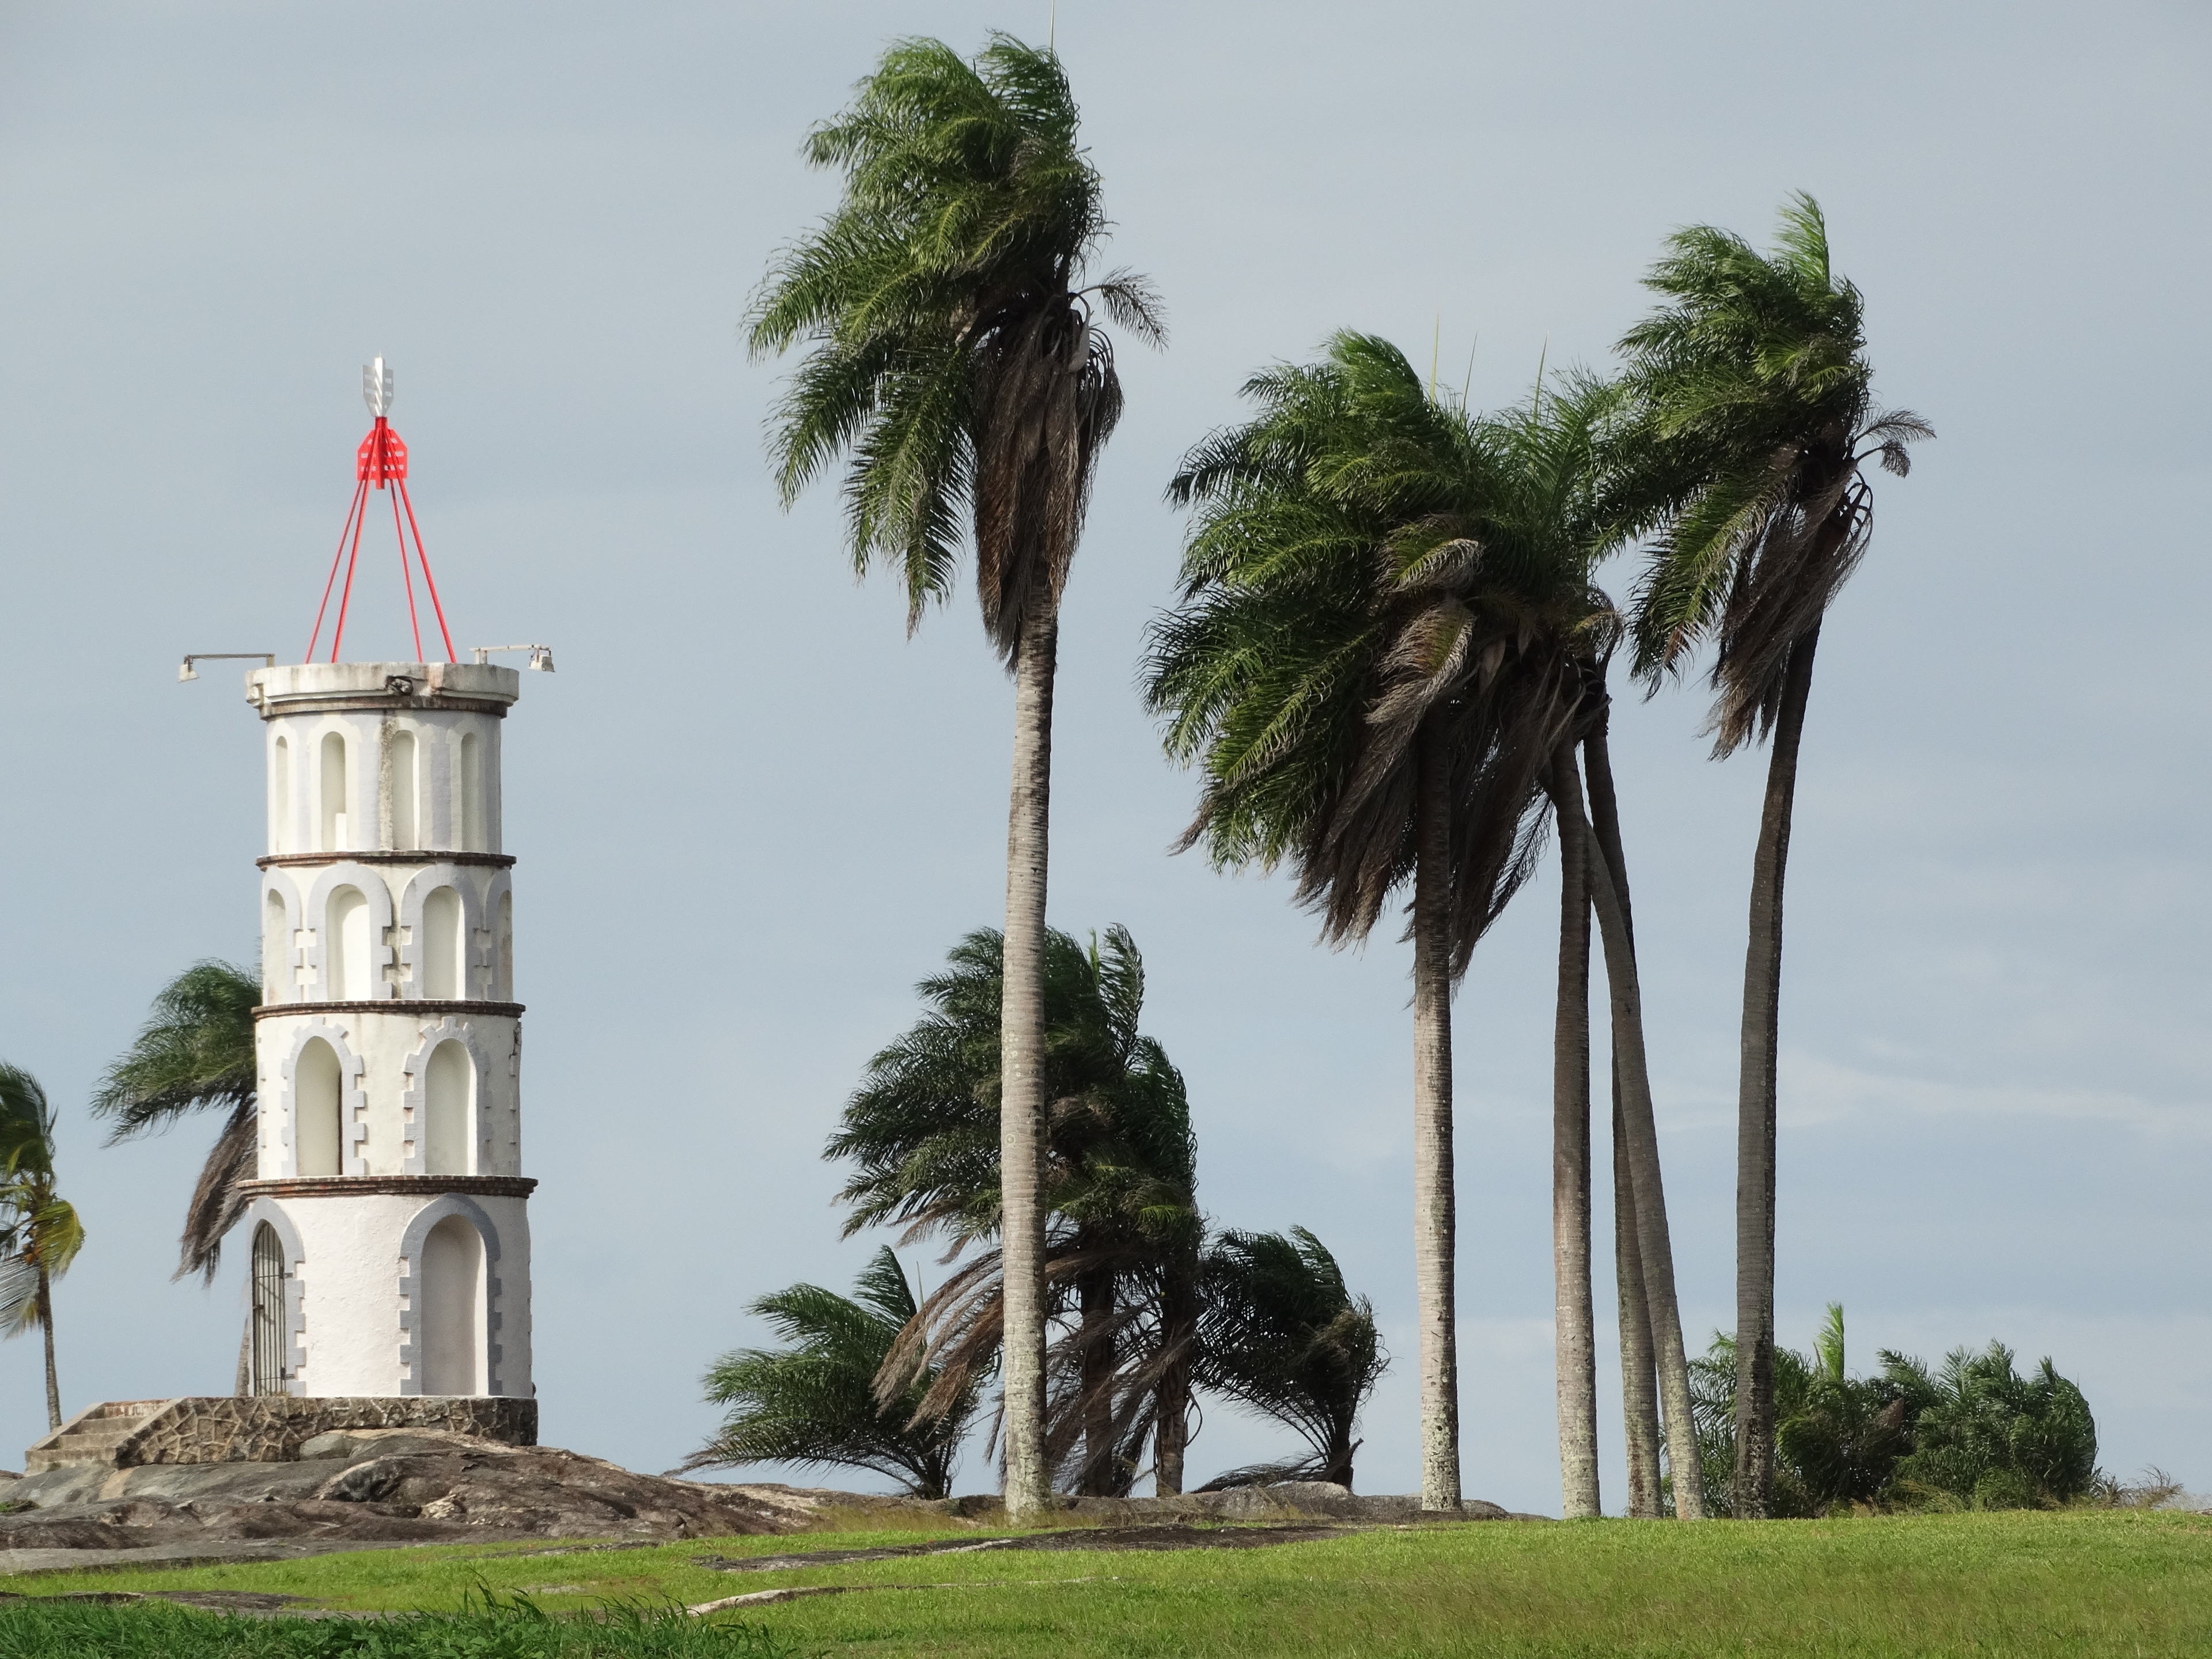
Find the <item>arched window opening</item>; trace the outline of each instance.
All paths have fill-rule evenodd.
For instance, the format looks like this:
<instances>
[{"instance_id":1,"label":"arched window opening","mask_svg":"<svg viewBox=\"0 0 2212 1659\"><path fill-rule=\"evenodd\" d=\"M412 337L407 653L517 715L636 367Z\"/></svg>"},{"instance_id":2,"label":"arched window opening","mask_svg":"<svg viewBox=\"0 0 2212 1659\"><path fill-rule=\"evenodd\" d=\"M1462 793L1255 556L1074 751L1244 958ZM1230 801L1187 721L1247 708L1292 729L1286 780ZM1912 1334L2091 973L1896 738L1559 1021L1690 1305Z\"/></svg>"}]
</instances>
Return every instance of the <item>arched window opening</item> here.
<instances>
[{"instance_id":1,"label":"arched window opening","mask_svg":"<svg viewBox=\"0 0 2212 1659\"><path fill-rule=\"evenodd\" d=\"M428 893L422 908L422 941L418 955L422 973L421 995L429 999L454 1000L465 996L465 931L463 908L459 893L451 886L440 886Z\"/></svg>"},{"instance_id":2,"label":"arched window opening","mask_svg":"<svg viewBox=\"0 0 2212 1659\"><path fill-rule=\"evenodd\" d=\"M367 898L359 889L348 885L332 890L328 901L324 957L328 977L327 1000L368 1000L372 996L372 918Z\"/></svg>"},{"instance_id":3,"label":"arched window opening","mask_svg":"<svg viewBox=\"0 0 2212 1659\"><path fill-rule=\"evenodd\" d=\"M511 1001L514 996L513 960L513 902L511 893L502 894L498 909L495 997L498 1000Z\"/></svg>"},{"instance_id":4,"label":"arched window opening","mask_svg":"<svg viewBox=\"0 0 2212 1659\"><path fill-rule=\"evenodd\" d=\"M425 1121L423 1127L423 1172L431 1175L465 1175L471 1173L471 1109L476 1070L464 1044L450 1040L439 1045L430 1056L424 1079Z\"/></svg>"},{"instance_id":5,"label":"arched window opening","mask_svg":"<svg viewBox=\"0 0 2212 1659\"><path fill-rule=\"evenodd\" d=\"M482 743L475 732L464 733L459 746L461 851L486 851L485 791L482 764Z\"/></svg>"},{"instance_id":6,"label":"arched window opening","mask_svg":"<svg viewBox=\"0 0 2212 1659\"><path fill-rule=\"evenodd\" d=\"M320 850L327 852L348 850L349 830L346 746L343 735L334 732L325 735L320 744L320 799L321 841Z\"/></svg>"},{"instance_id":7,"label":"arched window opening","mask_svg":"<svg viewBox=\"0 0 2212 1659\"><path fill-rule=\"evenodd\" d=\"M287 1361L285 1290L287 1274L282 1244L273 1226L264 1221L254 1231L252 1249L251 1392L258 1396L288 1394L290 1375Z\"/></svg>"},{"instance_id":8,"label":"arched window opening","mask_svg":"<svg viewBox=\"0 0 2212 1659\"><path fill-rule=\"evenodd\" d=\"M290 969L289 930L284 899L281 894L272 890L265 895L261 957L264 1002L274 1003L291 1000L293 982Z\"/></svg>"},{"instance_id":9,"label":"arched window opening","mask_svg":"<svg viewBox=\"0 0 2212 1659\"><path fill-rule=\"evenodd\" d=\"M271 768L271 785L270 844L272 851L281 854L290 850L291 833L290 749L287 738L279 735L275 740Z\"/></svg>"},{"instance_id":10,"label":"arched window opening","mask_svg":"<svg viewBox=\"0 0 2212 1659\"><path fill-rule=\"evenodd\" d=\"M297 1174L303 1177L333 1176L340 1175L343 1078L338 1056L331 1045L321 1038L312 1038L303 1046L295 1068L294 1088L295 1128Z\"/></svg>"},{"instance_id":11,"label":"arched window opening","mask_svg":"<svg viewBox=\"0 0 2212 1659\"><path fill-rule=\"evenodd\" d=\"M412 733L402 731L392 735L388 750L392 777L391 792L392 808L391 845L396 850L415 850L421 847L416 803L416 744Z\"/></svg>"},{"instance_id":12,"label":"arched window opening","mask_svg":"<svg viewBox=\"0 0 2212 1659\"><path fill-rule=\"evenodd\" d=\"M472 1395L484 1393L484 1251L481 1236L466 1218L455 1214L439 1222L425 1237L418 1266L422 1286L417 1343L422 1394L432 1395Z\"/></svg>"}]
</instances>

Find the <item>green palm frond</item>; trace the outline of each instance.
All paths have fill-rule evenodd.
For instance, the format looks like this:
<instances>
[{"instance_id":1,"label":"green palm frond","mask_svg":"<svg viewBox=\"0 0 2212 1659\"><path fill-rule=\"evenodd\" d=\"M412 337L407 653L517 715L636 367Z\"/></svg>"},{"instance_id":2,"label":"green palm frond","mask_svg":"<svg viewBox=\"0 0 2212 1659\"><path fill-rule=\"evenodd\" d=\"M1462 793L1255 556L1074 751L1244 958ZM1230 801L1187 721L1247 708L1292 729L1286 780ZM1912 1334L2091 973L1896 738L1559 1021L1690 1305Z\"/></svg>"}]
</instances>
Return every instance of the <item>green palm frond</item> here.
<instances>
[{"instance_id":1,"label":"green palm frond","mask_svg":"<svg viewBox=\"0 0 2212 1659\"><path fill-rule=\"evenodd\" d=\"M219 1266L222 1243L247 1208L237 1185L255 1174L257 1156L257 1075L252 1011L260 1000L260 976L241 965L210 959L193 964L163 988L131 1046L105 1072L92 1098L93 1115L112 1120L109 1145L171 1127L186 1115L207 1109L225 1110L226 1122L204 1163L189 1202L174 1278L198 1274L210 1281Z\"/></svg>"},{"instance_id":2,"label":"green palm frond","mask_svg":"<svg viewBox=\"0 0 2212 1659\"><path fill-rule=\"evenodd\" d=\"M884 1406L874 1397L874 1380L902 1328L917 1310L914 1293L893 1252L885 1247L864 1268L852 1300L805 1283L757 1300L751 1307L787 1346L738 1351L719 1359L705 1378L708 1401L732 1408L714 1438L682 1466L682 1472L758 1462L787 1462L804 1468L858 1467L892 1478L916 1498L950 1497L953 1469L975 1407L976 1389L969 1386L928 1419L916 1419L915 1408L939 1379L925 1370L902 1398Z\"/></svg>"},{"instance_id":3,"label":"green palm frond","mask_svg":"<svg viewBox=\"0 0 2212 1659\"><path fill-rule=\"evenodd\" d=\"M1636 672L1650 684L1679 672L1705 643L1715 644L1713 721L1717 756L1763 736L1775 718L1792 652L1812 631L1864 551L1873 510L1868 459L1901 477L1911 465L1907 445L1933 436L1932 427L1911 413L1875 410L1860 291L1833 272L1824 216L1808 195L1785 203L1773 248L1762 254L1736 234L1706 226L1678 231L1645 280L1662 304L1623 337L1622 402L1601 444L1616 530L1650 538L1645 568L1638 583L1632 631Z\"/></svg>"},{"instance_id":4,"label":"green palm frond","mask_svg":"<svg viewBox=\"0 0 2212 1659\"><path fill-rule=\"evenodd\" d=\"M785 504L843 455L849 555L863 573L882 563L900 574L913 628L927 605L950 596L962 540L973 538L986 626L1010 663L1024 617L1040 603L1057 604L1088 499L1091 469L1121 407L1110 346L1092 311L1151 344L1164 337L1159 300L1142 277L1119 270L1085 287L1082 279L1106 232L1099 177L1079 140L1078 111L1058 58L996 33L972 63L933 39L894 41L841 116L814 129L804 149L809 162L843 173L842 199L819 227L776 255L750 306L746 336L756 358L807 348L770 417L770 455Z\"/></svg>"},{"instance_id":5,"label":"green palm frond","mask_svg":"<svg viewBox=\"0 0 2212 1659\"><path fill-rule=\"evenodd\" d=\"M1189 453L1168 493L1190 511L1180 604L1150 627L1145 690L1170 756L1201 771L1200 803L1182 845L1203 845L1218 866L1291 865L1329 942L1364 939L1413 870L1419 733L1441 739L1453 812L1453 971L1462 972L1474 945L1531 870L1544 819L1541 775L1559 738L1583 711L1586 664L1607 653L1617 623L1588 574L1613 532L1597 489L1596 429L1618 418L1613 390L1583 375L1563 375L1522 410L1485 419L1433 397L1402 351L1375 336L1337 334L1320 364L1276 366L1247 382L1254 419L1211 435Z\"/></svg>"},{"instance_id":6,"label":"green palm frond","mask_svg":"<svg viewBox=\"0 0 2212 1659\"><path fill-rule=\"evenodd\" d=\"M1311 1455L1297 1464L1264 1466L1270 1478L1321 1478L1350 1485L1358 1417L1388 1364L1368 1300L1351 1295L1334 1257L1310 1231L1295 1227L1289 1235L1224 1231L1208 1252L1204 1267L1200 1378L1207 1386L1298 1432ZM1213 1485L1243 1483L1226 1476Z\"/></svg>"},{"instance_id":7,"label":"green palm frond","mask_svg":"<svg viewBox=\"0 0 2212 1659\"><path fill-rule=\"evenodd\" d=\"M1041 1200L1048 1218L1045 1278L1048 1306L1064 1334L1050 1352L1047 1454L1065 1485L1087 1491L1133 1478L1164 1376L1187 1358L1194 1316L1187 1306L1204 1224L1195 1200L1196 1152L1185 1082L1158 1043L1141 1033L1145 968L1134 939L1118 925L1085 942L1048 928L1044 948L1045 1127ZM915 1409L924 1418L995 1367L1000 1332L999 1091L1002 978L1002 935L987 928L967 935L949 954L946 969L917 987L926 1007L916 1024L874 1058L826 1152L855 1167L842 1192L848 1234L869 1224L902 1226L905 1241L939 1237L951 1257L970 1252L906 1325L876 1382L879 1403L906 1397L927 1367L937 1379ZM1103 1411L1111 1425L1111 1455L1088 1443Z\"/></svg>"},{"instance_id":8,"label":"green palm frond","mask_svg":"<svg viewBox=\"0 0 2212 1659\"><path fill-rule=\"evenodd\" d=\"M55 1120L50 1100L34 1076L20 1066L0 1060L0 1335L41 1328L48 1314L43 1296L52 1282L64 1276L84 1245L84 1229L74 1206L58 1195L55 1166Z\"/></svg>"}]
</instances>

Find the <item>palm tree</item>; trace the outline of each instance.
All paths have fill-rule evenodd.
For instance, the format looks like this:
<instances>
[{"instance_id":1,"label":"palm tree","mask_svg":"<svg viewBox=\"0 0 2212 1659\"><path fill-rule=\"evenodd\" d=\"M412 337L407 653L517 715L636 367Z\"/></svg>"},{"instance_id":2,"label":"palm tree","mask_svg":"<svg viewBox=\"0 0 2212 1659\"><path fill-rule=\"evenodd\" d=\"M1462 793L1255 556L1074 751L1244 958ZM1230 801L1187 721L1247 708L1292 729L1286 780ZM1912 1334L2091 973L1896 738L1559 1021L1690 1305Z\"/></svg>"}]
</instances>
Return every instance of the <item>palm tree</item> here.
<instances>
[{"instance_id":1,"label":"palm tree","mask_svg":"<svg viewBox=\"0 0 2212 1659\"><path fill-rule=\"evenodd\" d=\"M1048 1219L1045 1267L1048 1315L1068 1331L1052 1349L1046 1439L1047 1466L1078 1492L1126 1493L1150 1443L1160 1492L1180 1492L1189 1411L1201 1220L1195 1204L1195 1149L1183 1080L1157 1042L1139 1032L1145 981L1140 954L1124 928L1115 927L1087 946L1056 929L1046 933L1044 1073L1048 1100L1041 1190ZM917 988L930 1008L913 1029L875 1057L826 1153L859 1166L839 1196L852 1206L845 1233L877 1224L901 1225L904 1243L933 1236L969 1258L931 1294L888 1358L878 1392L892 1398L927 1361L941 1379L917 1409L927 1414L997 1364L1006 1318L998 1161L1003 957L1000 934L979 929L950 952L948 970Z\"/></svg>"},{"instance_id":2,"label":"palm tree","mask_svg":"<svg viewBox=\"0 0 2212 1659\"><path fill-rule=\"evenodd\" d=\"M1565 1516L1586 1518L1601 1513L1596 1465L1595 1322L1590 1285L1591 1177L1588 986L1589 912L1598 913L1612 996L1617 1122L1623 1144L1616 1164L1628 1175L1615 1198L1632 1219L1636 1306L1624 1348L1643 1338L1645 1393L1655 1361L1662 1398L1681 1434L1692 1433L1691 1385L1681 1333L1644 1046L1625 874L1614 875L1620 838L1605 745L1606 677L1620 626L1617 611L1586 574L1619 539L1599 440L1620 404L1615 387L1577 371L1539 382L1527 404L1485 423L1499 460L1490 514L1492 549L1515 548L1522 568L1553 573L1540 635L1559 653L1553 675L1572 690L1574 719L1559 735L1546 782L1559 830L1562 870L1561 945L1555 1033L1553 1182L1557 1380ZM1612 817L1602 832L1584 821L1577 749L1586 751ZM1677 1503L1684 1519L1702 1513L1695 1487L1684 1486ZM1640 1493L1632 1438L1632 1509Z\"/></svg>"},{"instance_id":3,"label":"palm tree","mask_svg":"<svg viewBox=\"0 0 2212 1659\"><path fill-rule=\"evenodd\" d=\"M252 1010L260 1000L259 975L237 964L207 959L188 968L158 993L146 1022L128 1049L106 1070L92 1099L93 1115L113 1120L107 1145L168 1128L185 1115L206 1109L226 1110L225 1123L208 1156L189 1200L175 1279L197 1273L211 1281L218 1267L222 1242L248 1207L238 1184L254 1178L258 1154L257 1079Z\"/></svg>"},{"instance_id":4,"label":"palm tree","mask_svg":"<svg viewBox=\"0 0 2212 1659\"><path fill-rule=\"evenodd\" d=\"M58 1195L55 1174L54 1115L46 1093L33 1076L19 1067L0 1060L0 1330L10 1336L33 1327L43 1331L49 1429L59 1431L63 1424L55 1352L52 1282L64 1274L85 1241L82 1225L72 1205Z\"/></svg>"},{"instance_id":5,"label":"palm tree","mask_svg":"<svg viewBox=\"0 0 2212 1659\"><path fill-rule=\"evenodd\" d=\"M1307 1457L1231 1471L1208 1483L1204 1491L1279 1480L1319 1480L1352 1487L1358 1414L1388 1364L1368 1299L1350 1294L1335 1259L1309 1230L1293 1227L1290 1236L1227 1231L1207 1252L1205 1271L1200 1373L1206 1385L1297 1431L1309 1444Z\"/></svg>"},{"instance_id":6,"label":"palm tree","mask_svg":"<svg viewBox=\"0 0 2212 1659\"><path fill-rule=\"evenodd\" d=\"M1117 421L1123 398L1110 345L1093 308L1149 342L1163 337L1158 302L1142 281L1123 272L1084 285L1106 230L1098 174L1078 142L1078 112L1059 58L999 33L972 64L932 39L896 42L841 117L813 130L805 150L811 164L843 172L844 198L821 226L778 256L756 297L748 336L756 356L810 345L773 418L772 455L785 503L844 453L848 550L858 568L891 564L906 586L910 630L927 605L951 593L963 518L972 529L984 626L1016 681L1015 744L1008 844L1000 1168L1006 1191L1007 1506L1020 1516L1046 1501L1043 1215L1038 1191L1044 1096L1043 984L1051 718L1059 608L1101 448Z\"/></svg>"},{"instance_id":7,"label":"palm tree","mask_svg":"<svg viewBox=\"0 0 2212 1659\"><path fill-rule=\"evenodd\" d=\"M790 1346L781 1350L737 1350L716 1361L705 1379L708 1401L732 1407L717 1434L674 1473L762 1462L862 1468L889 1476L916 1498L951 1497L954 1468L978 1401L975 1385L956 1389L944 1411L919 1419L914 1410L939 1380L935 1371L921 1372L902 1396L885 1406L876 1399L875 1378L899 1333L918 1311L915 1294L891 1249L880 1249L860 1276L854 1299L804 1283L755 1301L749 1309Z\"/></svg>"},{"instance_id":8,"label":"palm tree","mask_svg":"<svg viewBox=\"0 0 2212 1659\"><path fill-rule=\"evenodd\" d=\"M1712 732L1717 759L1771 735L1773 744L1753 876L1741 1031L1738 1147L1735 1513L1751 1518L1770 1513L1774 1477L1773 1316L1776 1085L1784 882L1800 743L1821 619L1868 548L1872 524L1871 460L1902 477L1909 469L1908 444L1933 434L1919 416L1874 405L1860 291L1832 272L1826 228L1817 203L1800 193L1784 207L1774 249L1762 255L1736 234L1703 225L1677 232L1645 282L1666 303L1623 338L1624 387L1634 411L1620 448L1627 516L1656 534L1636 599L1636 671L1652 684L1677 672L1708 639L1714 642Z\"/></svg>"},{"instance_id":9,"label":"palm tree","mask_svg":"<svg viewBox=\"0 0 2212 1659\"><path fill-rule=\"evenodd\" d=\"M1425 1507L1459 1508L1449 994L1478 941L1534 865L1545 775L1577 697L1556 638L1562 615L1578 615L1588 587L1580 568L1563 568L1491 522L1498 465L1483 424L1433 397L1401 352L1383 340L1347 332L1334 337L1322 364L1266 370L1246 385L1261 412L1249 424L1216 433L1187 456L1170 499L1194 509L1178 608L1152 626L1146 695L1174 758L1203 766L1202 802L1182 845L1205 844L1217 866L1293 865L1298 900L1319 913L1326 942L1364 939L1394 894L1410 883L1414 994L1415 1199Z\"/></svg>"}]
</instances>

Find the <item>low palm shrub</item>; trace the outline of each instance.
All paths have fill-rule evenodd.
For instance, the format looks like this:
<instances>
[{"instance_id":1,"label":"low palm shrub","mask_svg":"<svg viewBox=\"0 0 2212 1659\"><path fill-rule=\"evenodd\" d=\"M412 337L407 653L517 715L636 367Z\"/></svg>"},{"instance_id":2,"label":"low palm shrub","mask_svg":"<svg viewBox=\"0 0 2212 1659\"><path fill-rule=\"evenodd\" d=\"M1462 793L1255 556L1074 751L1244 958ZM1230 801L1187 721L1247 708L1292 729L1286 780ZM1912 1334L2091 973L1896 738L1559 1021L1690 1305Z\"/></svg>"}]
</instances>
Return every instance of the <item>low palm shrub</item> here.
<instances>
[{"instance_id":1,"label":"low palm shrub","mask_svg":"<svg viewBox=\"0 0 2212 1659\"><path fill-rule=\"evenodd\" d=\"M1999 1510L2057 1507L2111 1484L2097 1470L2095 1421L2081 1393L2045 1359L2025 1377L2015 1370L2014 1352L1994 1340L1982 1352L1957 1348L1934 1370L1919 1359L1890 1350L1879 1351L1880 1373L1856 1378L1845 1368L1844 1310L1832 1304L1810 1355L1778 1347L1774 1364L1778 1450L1773 1513L1786 1517L1846 1512L1856 1505ZM1698 1474L1712 1514L1730 1515L1735 1466L1735 1350L1733 1338L1717 1333L1706 1355L1692 1365L1698 1428Z\"/></svg>"}]
</instances>

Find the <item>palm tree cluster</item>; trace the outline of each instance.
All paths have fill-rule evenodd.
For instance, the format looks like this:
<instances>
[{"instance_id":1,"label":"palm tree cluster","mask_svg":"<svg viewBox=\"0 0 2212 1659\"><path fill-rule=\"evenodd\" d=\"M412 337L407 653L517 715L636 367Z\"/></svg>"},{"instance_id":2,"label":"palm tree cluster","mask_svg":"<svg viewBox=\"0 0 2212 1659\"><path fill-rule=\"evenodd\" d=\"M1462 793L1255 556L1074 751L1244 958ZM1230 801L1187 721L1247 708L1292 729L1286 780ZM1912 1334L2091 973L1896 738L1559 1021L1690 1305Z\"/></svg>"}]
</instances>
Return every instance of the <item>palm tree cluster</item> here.
<instances>
[{"instance_id":1,"label":"palm tree cluster","mask_svg":"<svg viewBox=\"0 0 2212 1659\"><path fill-rule=\"evenodd\" d=\"M1437 392L1387 340L1340 332L1316 362L1277 364L1247 382L1253 416L1196 444L1168 489L1189 517L1179 600L1151 629L1142 678L1170 757L1200 772L1200 805L1183 840L1223 867L1286 867L1328 944L1360 942L1400 904L1413 954L1416 1258L1424 1505L1460 1504L1451 996L1477 945L1555 837L1562 868L1553 1170L1560 1449L1566 1514L1597 1514L1589 988L1594 921L1607 997L1615 1246L1632 1514L1659 1512L1662 1446L1696 1444L1697 1399L1682 1334L1646 1059L1630 886L1607 746L1610 662L1621 647L1647 694L1709 657L1716 757L1771 740L1769 778L1751 884L1739 1100L1734 1514L1770 1514L1775 1485L1774 1164L1783 887L1804 714L1823 617L1870 543L1874 466L1902 476L1926 422L1875 404L1860 292L1834 272L1818 205L1796 196L1768 251L1711 226L1677 232L1645 280L1658 305L1621 338L1617 373L1540 372L1523 404L1484 414ZM912 624L951 592L962 541L972 540L986 632L1017 683L1006 922L996 978L996 1088L961 1096L904 1164L862 1161L854 1215L981 1246L922 1310L932 1336L894 1347L889 1389L927 1357L963 1387L987 1350L1002 1365L1008 1507L1027 1514L1070 1466L1084 1488L1114 1485L1191 1378L1190 1238L1164 1221L1189 1194L1184 1165L1149 1170L1147 1205L1093 1095L1049 1045L1055 956L1045 915L1051 716L1059 606L1101 450L1123 406L1105 322L1158 344L1160 307L1141 278L1091 275L1108 224L1057 55L997 34L972 62L934 40L897 42L805 154L844 177L839 206L775 261L754 301L754 351L806 350L771 421L771 452L786 501L842 457L850 557L900 573ZM1641 561L1628 604L1617 605L1595 579L1617 554ZM1676 1515L1705 1513L1702 1481L1672 1481ZM1068 1306L1084 1310L1059 1343L1047 1331Z\"/></svg>"},{"instance_id":2,"label":"palm tree cluster","mask_svg":"<svg viewBox=\"0 0 2212 1659\"><path fill-rule=\"evenodd\" d=\"M1846 1370L1843 1308L1831 1304L1810 1356L1781 1347L1775 1353L1776 1469L1771 1513L1789 1517L1850 1512L1856 1508L2046 1509L2080 1499L2100 1484L2095 1421L2077 1386L2057 1374L2047 1356L2027 1377L2016 1372L2013 1351L1995 1340L1979 1353L1964 1346L1950 1352L1939 1369L1893 1350L1880 1350L1878 1375L1855 1378ZM1723 1334L1692 1367L1698 1396L1698 1473L1714 1513L1733 1512L1735 1470L1739 1358L1736 1341Z\"/></svg>"},{"instance_id":3,"label":"palm tree cluster","mask_svg":"<svg viewBox=\"0 0 2212 1659\"><path fill-rule=\"evenodd\" d=\"M1370 1304L1347 1290L1334 1260L1315 1236L1224 1232L1211 1240L1197 1198L1196 1151L1184 1080L1157 1042L1141 1032L1144 963L1127 930L1116 927L1086 943L1048 928L1043 975L1045 1118L1039 1182L1045 1211L1046 1414L1042 1440L1051 1485L1079 1496L1126 1496L1148 1468L1162 1493L1180 1492L1199 1386L1287 1424L1310 1443L1306 1455L1223 1476L1231 1482L1313 1477L1352 1482L1354 1424L1385 1363ZM754 1305L793 1346L728 1355L708 1373L708 1399L735 1409L687 1468L769 1461L875 1468L921 1496L943 1496L951 1458L990 1378L1003 1372L1009 1325L999 1135L1005 945L997 931L971 933L918 990L927 1009L911 1029L874 1057L826 1153L854 1167L842 1192L848 1236L872 1225L900 1226L901 1243L939 1242L950 1273L927 1297L913 1291L888 1248L865 1273L854 1302L801 1285ZM945 1461L889 1469L882 1445L941 1449ZM821 1401L798 1432L793 1401Z\"/></svg>"}]
</instances>

